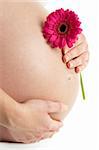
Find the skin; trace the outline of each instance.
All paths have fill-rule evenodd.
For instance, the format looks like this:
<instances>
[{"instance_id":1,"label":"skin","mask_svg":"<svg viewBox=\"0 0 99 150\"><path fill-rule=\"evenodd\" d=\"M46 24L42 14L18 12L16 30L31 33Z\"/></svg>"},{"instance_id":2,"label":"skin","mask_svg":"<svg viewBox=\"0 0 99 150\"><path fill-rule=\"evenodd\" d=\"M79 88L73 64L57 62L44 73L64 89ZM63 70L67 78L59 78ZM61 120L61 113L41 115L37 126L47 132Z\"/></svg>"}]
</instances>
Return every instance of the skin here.
<instances>
[{"instance_id":1,"label":"skin","mask_svg":"<svg viewBox=\"0 0 99 150\"><path fill-rule=\"evenodd\" d=\"M76 73L80 73L87 65L89 60L89 55L88 46L85 36L82 34L80 34L78 40L74 45L72 48L64 48L63 51L63 61L67 66L69 69L74 69Z\"/></svg>"},{"instance_id":2,"label":"skin","mask_svg":"<svg viewBox=\"0 0 99 150\"><path fill-rule=\"evenodd\" d=\"M65 47L62 53L59 49L53 50L46 42L43 37L41 31L42 22L48 14L44 9L37 4L27 3L2 3L3 13L3 17L0 18L1 28L0 32L2 37L0 41L0 75L1 78L0 87L8 94L5 99L8 101L8 104L3 105L5 109L1 112L6 115L5 120L8 120L8 124L5 126L1 126L1 133L4 137L0 136L4 140L9 140L26 143L31 142L35 142L45 138L49 137L55 133L59 129L62 120L70 110L76 98L78 91L78 72L82 71L86 66L88 62L89 55L87 43L85 37L81 34L78 40L72 49ZM52 108L49 112L45 106L49 106L49 102L55 103L57 102L61 102L68 105L68 109L56 110L56 109L52 111ZM48 130L44 133L45 129L43 125L50 122L50 126L55 125L53 121L57 121L58 125L55 126L54 131L50 131L51 127L47 127ZM37 123L29 126L26 123L32 120ZM39 132L39 137L35 129L37 127L41 129ZM42 118L41 124L38 123L38 119ZM16 114L22 118L22 120L19 120ZM8 138L4 136L8 131ZM24 133L24 127L27 130ZM16 112L14 108L18 108ZM33 130L31 134L30 128ZM11 99L10 104L8 99ZM10 115L6 112L11 112ZM19 130L18 126L19 127L23 130ZM0 95L4 94L2 91ZM15 115L11 116L14 112ZM39 37L39 43L37 42ZM55 106L53 103L53 109ZM37 117L35 119L35 113ZM11 117L11 123L9 121ZM14 122L16 124L10 124ZM43 132L41 128L44 128ZM6 113L3 113L4 110Z\"/></svg>"},{"instance_id":3,"label":"skin","mask_svg":"<svg viewBox=\"0 0 99 150\"><path fill-rule=\"evenodd\" d=\"M0 140L3 141L10 141L27 143L36 142L42 139L50 137L56 132L58 131L61 126L62 128L62 122L60 121L53 120L49 115L49 113L53 113L62 112L67 110L67 107L61 103L54 102L41 100L35 100L37 99L30 100L24 103L19 103L14 100L10 97L2 90L0 89L0 131Z\"/></svg>"}]
</instances>

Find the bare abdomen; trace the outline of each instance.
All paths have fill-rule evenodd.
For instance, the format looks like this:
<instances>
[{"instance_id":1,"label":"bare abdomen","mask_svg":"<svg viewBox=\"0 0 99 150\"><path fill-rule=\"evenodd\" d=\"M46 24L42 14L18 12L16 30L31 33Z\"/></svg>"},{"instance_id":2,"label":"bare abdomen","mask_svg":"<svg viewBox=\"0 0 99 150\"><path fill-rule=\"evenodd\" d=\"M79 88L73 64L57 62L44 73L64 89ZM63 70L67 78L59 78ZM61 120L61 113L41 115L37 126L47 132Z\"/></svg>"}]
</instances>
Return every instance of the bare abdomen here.
<instances>
[{"instance_id":1,"label":"bare abdomen","mask_svg":"<svg viewBox=\"0 0 99 150\"><path fill-rule=\"evenodd\" d=\"M1 85L0 85L5 91L6 92L17 101L20 102L26 101L30 99L39 99L50 100L61 101L69 105L70 109L76 98L78 90L78 75L73 71L75 70L69 70L67 69L65 64L63 64L61 57L61 52L60 50L52 49L46 43L42 35L41 30L41 25L43 16L43 12L39 10L38 15L36 16L30 4L28 5L16 4L19 5L18 10L16 5L12 6L7 6L7 9L11 9L9 11L5 10L5 18L3 22L3 36L2 40L3 44L2 48L0 49L0 53L2 57L0 61L1 67L0 74L2 78Z\"/></svg>"}]
</instances>

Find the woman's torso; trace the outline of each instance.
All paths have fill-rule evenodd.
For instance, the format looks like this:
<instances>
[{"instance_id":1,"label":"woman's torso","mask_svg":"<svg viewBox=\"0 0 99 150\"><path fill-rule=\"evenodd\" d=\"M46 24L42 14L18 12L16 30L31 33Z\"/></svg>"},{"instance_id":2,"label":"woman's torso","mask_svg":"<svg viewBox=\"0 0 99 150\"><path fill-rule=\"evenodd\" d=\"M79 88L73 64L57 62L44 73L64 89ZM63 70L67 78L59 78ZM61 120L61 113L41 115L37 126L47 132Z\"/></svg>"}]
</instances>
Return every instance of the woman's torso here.
<instances>
[{"instance_id":1,"label":"woman's torso","mask_svg":"<svg viewBox=\"0 0 99 150\"><path fill-rule=\"evenodd\" d=\"M0 52L1 58L0 63L1 67L0 71L1 81L1 87L11 96L17 101L22 102L26 100L36 98L62 101L71 106L75 99L77 94L78 88L78 75L72 70L67 69L65 64L62 62L61 55L61 50L52 49L46 42L42 35L41 29L42 21L44 21L46 15L46 11L42 7L38 7L35 3L9 3L4 6L3 12L3 17L1 20L2 29L1 36L2 34L2 39L0 43Z\"/></svg>"}]
</instances>

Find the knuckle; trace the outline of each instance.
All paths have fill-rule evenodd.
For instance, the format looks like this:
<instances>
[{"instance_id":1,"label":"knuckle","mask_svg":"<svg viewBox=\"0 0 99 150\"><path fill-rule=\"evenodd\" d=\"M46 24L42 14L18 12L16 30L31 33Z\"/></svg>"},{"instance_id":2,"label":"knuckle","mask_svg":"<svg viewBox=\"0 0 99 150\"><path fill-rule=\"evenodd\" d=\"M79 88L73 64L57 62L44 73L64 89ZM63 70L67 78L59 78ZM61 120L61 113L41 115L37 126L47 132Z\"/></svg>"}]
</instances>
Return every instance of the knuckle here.
<instances>
[{"instance_id":1,"label":"knuckle","mask_svg":"<svg viewBox=\"0 0 99 150\"><path fill-rule=\"evenodd\" d=\"M84 60L88 60L89 58L88 50L87 52L86 50L82 56L83 61Z\"/></svg>"},{"instance_id":2,"label":"knuckle","mask_svg":"<svg viewBox=\"0 0 99 150\"><path fill-rule=\"evenodd\" d=\"M83 51L87 51L88 53L88 46L87 42L84 42L83 45Z\"/></svg>"},{"instance_id":3,"label":"knuckle","mask_svg":"<svg viewBox=\"0 0 99 150\"><path fill-rule=\"evenodd\" d=\"M87 61L89 58L89 53L87 51L86 55Z\"/></svg>"},{"instance_id":4,"label":"knuckle","mask_svg":"<svg viewBox=\"0 0 99 150\"><path fill-rule=\"evenodd\" d=\"M86 39L85 35L82 33L81 35L82 41L85 41Z\"/></svg>"},{"instance_id":5,"label":"knuckle","mask_svg":"<svg viewBox=\"0 0 99 150\"><path fill-rule=\"evenodd\" d=\"M88 50L88 43L86 41L86 50Z\"/></svg>"}]
</instances>

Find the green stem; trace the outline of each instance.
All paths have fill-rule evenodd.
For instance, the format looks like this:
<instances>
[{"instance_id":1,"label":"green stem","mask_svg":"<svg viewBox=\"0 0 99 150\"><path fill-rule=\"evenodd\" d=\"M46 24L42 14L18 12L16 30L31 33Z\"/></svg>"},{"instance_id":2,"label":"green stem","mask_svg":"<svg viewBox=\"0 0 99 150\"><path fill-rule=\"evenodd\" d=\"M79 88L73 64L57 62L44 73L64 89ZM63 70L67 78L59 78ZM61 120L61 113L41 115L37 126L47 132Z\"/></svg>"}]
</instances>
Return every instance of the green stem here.
<instances>
[{"instance_id":1,"label":"green stem","mask_svg":"<svg viewBox=\"0 0 99 150\"><path fill-rule=\"evenodd\" d=\"M80 81L82 94L83 100L85 100L85 93L83 81L81 72L80 75Z\"/></svg>"}]
</instances>

